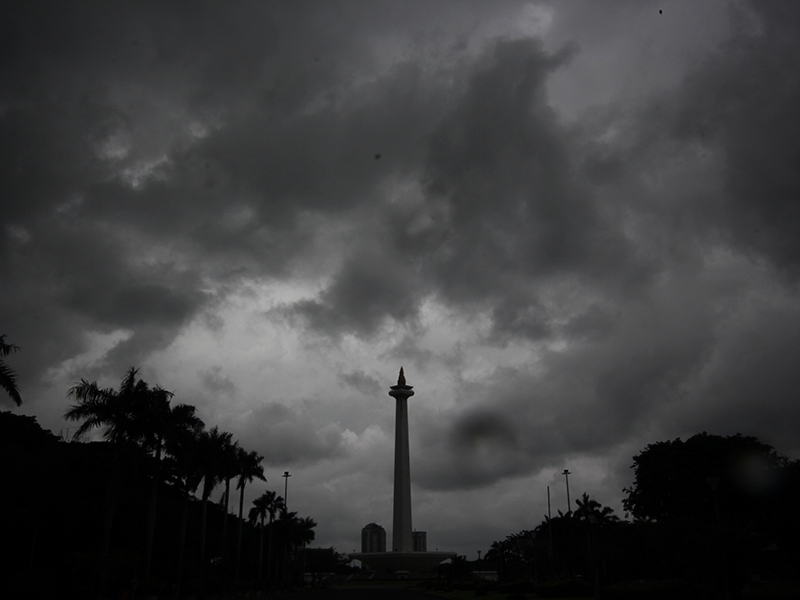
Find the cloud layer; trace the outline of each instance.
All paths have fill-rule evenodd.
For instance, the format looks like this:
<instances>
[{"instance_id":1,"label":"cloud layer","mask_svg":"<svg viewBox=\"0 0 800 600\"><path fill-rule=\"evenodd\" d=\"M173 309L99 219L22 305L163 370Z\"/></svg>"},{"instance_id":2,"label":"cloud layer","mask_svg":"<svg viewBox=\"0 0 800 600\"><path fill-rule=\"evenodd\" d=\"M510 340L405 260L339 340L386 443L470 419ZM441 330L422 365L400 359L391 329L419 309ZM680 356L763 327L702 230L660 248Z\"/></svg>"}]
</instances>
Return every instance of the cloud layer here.
<instances>
[{"instance_id":1,"label":"cloud layer","mask_svg":"<svg viewBox=\"0 0 800 600\"><path fill-rule=\"evenodd\" d=\"M799 103L800 12L793 3L691 2L612 4L617 10L566 2L409 2L203 5L19 3L3 24L0 65L0 259L2 331L24 351L13 356L25 404L46 426L61 430L67 387L81 376L113 385L129 365L142 365L145 378L170 390L265 458L273 490L280 470L293 468L294 506L320 521L319 542L349 550L365 522L388 522L393 414L386 392L402 363L418 393L412 401L412 465L419 518L442 531L438 546L476 547L537 522L521 489L560 489L559 471L569 465L579 486L617 507L632 455L652 441L701 432L754 434L786 454L800 454L794 430L800 265ZM468 509L476 502L497 506L499 515L477 524Z\"/></svg>"}]
</instances>

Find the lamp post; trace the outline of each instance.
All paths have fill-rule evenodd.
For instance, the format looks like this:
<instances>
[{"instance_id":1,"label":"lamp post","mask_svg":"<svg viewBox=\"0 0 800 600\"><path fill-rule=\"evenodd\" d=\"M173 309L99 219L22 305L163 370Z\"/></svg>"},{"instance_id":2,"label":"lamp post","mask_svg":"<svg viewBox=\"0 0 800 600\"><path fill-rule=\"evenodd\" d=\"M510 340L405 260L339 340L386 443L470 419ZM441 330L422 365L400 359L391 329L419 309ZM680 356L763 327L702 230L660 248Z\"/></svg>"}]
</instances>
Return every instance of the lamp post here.
<instances>
[{"instance_id":1,"label":"lamp post","mask_svg":"<svg viewBox=\"0 0 800 600\"><path fill-rule=\"evenodd\" d=\"M287 500L288 492L288 478L292 475L287 471L285 471L283 475L285 482L284 503L284 505L288 513L288 504Z\"/></svg>"},{"instance_id":2,"label":"lamp post","mask_svg":"<svg viewBox=\"0 0 800 600\"><path fill-rule=\"evenodd\" d=\"M571 505L569 491L569 487L568 476L572 473L566 469L563 472L566 482L566 487L568 506L568 513L572 512L571 511Z\"/></svg>"}]
</instances>

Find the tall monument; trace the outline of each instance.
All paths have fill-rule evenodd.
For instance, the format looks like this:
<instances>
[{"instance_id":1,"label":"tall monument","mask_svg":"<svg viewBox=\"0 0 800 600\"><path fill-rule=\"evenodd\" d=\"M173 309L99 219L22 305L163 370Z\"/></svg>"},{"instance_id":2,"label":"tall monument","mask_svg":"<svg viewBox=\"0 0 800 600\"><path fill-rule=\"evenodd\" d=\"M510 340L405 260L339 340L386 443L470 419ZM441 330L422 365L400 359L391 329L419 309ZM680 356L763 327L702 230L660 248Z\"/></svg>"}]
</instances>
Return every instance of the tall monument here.
<instances>
[{"instance_id":1,"label":"tall monument","mask_svg":"<svg viewBox=\"0 0 800 600\"><path fill-rule=\"evenodd\" d=\"M403 368L401 367L397 384L390 387L389 395L396 399L394 485L392 548L392 552L369 552L353 553L349 555L351 559L355 559L380 572L396 573L423 573L430 570L443 561L456 557L456 552L429 552L424 550L426 544L422 541L424 533L418 531L418 551L414 547L414 534L412 526L411 489L408 420L408 398L414 395L412 387L406 383Z\"/></svg>"},{"instance_id":2,"label":"tall monument","mask_svg":"<svg viewBox=\"0 0 800 600\"><path fill-rule=\"evenodd\" d=\"M396 399L395 445L393 519L392 549L396 552L409 552L413 550L410 465L408 423L408 398L414 395L413 387L406 384L403 369L401 366L397 384L390 388L389 395Z\"/></svg>"}]
</instances>

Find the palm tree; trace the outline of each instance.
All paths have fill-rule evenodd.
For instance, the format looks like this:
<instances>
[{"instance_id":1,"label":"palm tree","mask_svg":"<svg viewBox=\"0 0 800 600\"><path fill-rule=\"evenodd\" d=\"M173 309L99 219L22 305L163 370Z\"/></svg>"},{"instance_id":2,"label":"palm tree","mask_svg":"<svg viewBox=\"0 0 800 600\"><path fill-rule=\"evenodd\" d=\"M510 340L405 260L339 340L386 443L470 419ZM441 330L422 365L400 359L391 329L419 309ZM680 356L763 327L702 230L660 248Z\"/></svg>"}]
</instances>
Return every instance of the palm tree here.
<instances>
[{"instance_id":1,"label":"palm tree","mask_svg":"<svg viewBox=\"0 0 800 600\"><path fill-rule=\"evenodd\" d=\"M265 514L269 514L269 532L267 560L267 581L271 578L272 569L273 523L275 515L286 511L284 499L272 491L267 491L254 501L254 506L251 510L249 516L251 523L260 517L262 519L261 546L263 551L263 519ZM259 558L259 579L261 579L261 552Z\"/></svg>"},{"instance_id":2,"label":"palm tree","mask_svg":"<svg viewBox=\"0 0 800 600\"><path fill-rule=\"evenodd\" d=\"M238 442L230 443L230 439L222 443L220 450L219 462L220 476L225 482L225 490L223 495L224 505L224 516L222 532L222 549L223 563L227 573L228 569L227 560L227 537L229 506L230 484L231 480L239 474L239 456L238 452L240 449Z\"/></svg>"},{"instance_id":3,"label":"palm tree","mask_svg":"<svg viewBox=\"0 0 800 600\"><path fill-rule=\"evenodd\" d=\"M264 521L269 514L269 524L271 526L276 513L284 508L283 499L277 495L272 491L266 491L253 501L253 506L250 510L248 516L250 522L253 523L259 522L260 526L259 558L258 561L258 580L262 581L263 549L263 545ZM268 561L269 563L271 547L268 551ZM270 547L272 529L270 527Z\"/></svg>"},{"instance_id":4,"label":"palm tree","mask_svg":"<svg viewBox=\"0 0 800 600\"><path fill-rule=\"evenodd\" d=\"M11 354L20 350L18 346L11 344L5 343L5 334L0 335L0 386L11 398L17 406L21 405L22 401L16 381L17 373L7 365L2 359Z\"/></svg>"},{"instance_id":5,"label":"palm tree","mask_svg":"<svg viewBox=\"0 0 800 600\"><path fill-rule=\"evenodd\" d=\"M596 590L600 585L600 569L598 564L598 554L604 557L602 546L602 536L601 531L608 526L619 522L619 518L613 514L613 509L607 506L603 506L598 502L590 498L585 492L580 499L575 500L579 508L575 512L575 517L587 524L587 544ZM605 572L605 562L603 557L602 570Z\"/></svg>"},{"instance_id":6,"label":"palm tree","mask_svg":"<svg viewBox=\"0 0 800 600\"><path fill-rule=\"evenodd\" d=\"M236 563L235 580L238 585L241 554L241 545L243 521L243 512L244 492L246 484L257 478L266 482L264 475L263 468L260 464L264 458L255 451L248 452L240 448L237 450L239 469L239 478L237 487L240 491L239 513L239 517L237 537L237 548Z\"/></svg>"},{"instance_id":7,"label":"palm tree","mask_svg":"<svg viewBox=\"0 0 800 600\"><path fill-rule=\"evenodd\" d=\"M203 477L200 541L201 580L205 578L205 559L207 524L207 507L209 497L221 479L221 461L225 446L231 443L232 434L227 432L220 432L216 426L210 430L201 432L198 439L198 461Z\"/></svg>"},{"instance_id":8,"label":"palm tree","mask_svg":"<svg viewBox=\"0 0 800 600\"><path fill-rule=\"evenodd\" d=\"M318 524L309 517L298 518L296 512L290 512L285 509L281 511L280 516L276 524L279 530L279 534L282 544L284 552L284 575L288 577L290 573L290 554L296 554L296 549L301 546L304 548L306 544L315 538L315 534L313 530Z\"/></svg>"},{"instance_id":9,"label":"palm tree","mask_svg":"<svg viewBox=\"0 0 800 600\"><path fill-rule=\"evenodd\" d=\"M614 510L611 507L603 506L595 500L590 498L587 493L583 493L582 498L575 500L578 507L574 514L577 519L591 522L600 525L602 525L619 522L619 518L613 514Z\"/></svg>"},{"instance_id":10,"label":"palm tree","mask_svg":"<svg viewBox=\"0 0 800 600\"><path fill-rule=\"evenodd\" d=\"M149 581L152 559L152 552L155 529L157 505L158 487L161 477L161 458L164 451L169 452L173 440L178 440L183 434L201 431L204 425L201 419L196 416L196 407L185 404L170 406L170 398L174 395L159 387L151 389L148 395L143 398L134 418L134 427L139 430L138 435L142 446L147 450L154 452L156 460L155 465L157 471L151 481L147 527L144 581Z\"/></svg>"},{"instance_id":11,"label":"palm tree","mask_svg":"<svg viewBox=\"0 0 800 600\"><path fill-rule=\"evenodd\" d=\"M118 443L132 442L155 456L155 471L151 480L145 546L144 581L149 581L151 567L159 481L161 474L160 466L166 443L183 431L198 430L204 425L195 414L196 408L187 404L169 405L174 394L158 386L151 388L144 380L136 379L138 369L131 367L122 379L119 391L99 387L96 382L89 382L84 379L70 389L68 395L79 401L64 416L70 420L84 420L74 436L79 439L95 427L104 427L104 438Z\"/></svg>"},{"instance_id":12,"label":"palm tree","mask_svg":"<svg viewBox=\"0 0 800 600\"><path fill-rule=\"evenodd\" d=\"M120 450L132 443L130 436L134 397L147 389L147 384L142 381L136 382L136 369L130 368L123 377L118 391L111 388L100 388L96 382L90 382L84 379L70 388L67 395L77 401L63 416L69 421L83 421L74 434L73 439L80 440L94 428L102 428L104 438L113 444L113 453L108 481L107 497L104 510L104 521L101 551L101 560L103 565L107 564L110 548L110 543L118 492L118 470ZM100 569L99 589L102 595L104 583L104 569Z\"/></svg>"},{"instance_id":13,"label":"palm tree","mask_svg":"<svg viewBox=\"0 0 800 600\"><path fill-rule=\"evenodd\" d=\"M291 513L291 518L289 522L288 540L295 562L297 558L296 554L298 548L302 546L302 563L298 565L294 564L301 570L300 577L304 569L305 555L305 549L307 544L315 539L315 533L313 530L317 524L312 518L308 517L298 518L295 513Z\"/></svg>"},{"instance_id":14,"label":"palm tree","mask_svg":"<svg viewBox=\"0 0 800 600\"><path fill-rule=\"evenodd\" d=\"M199 449L200 439L203 433L202 429L185 431L170 441L170 454L173 458L178 486L184 497L184 505L181 519L180 538L176 580L176 598L180 598L184 563L185 559L185 546L189 508L192 495L196 490L203 478L203 472L199 460Z\"/></svg>"},{"instance_id":15,"label":"palm tree","mask_svg":"<svg viewBox=\"0 0 800 600\"><path fill-rule=\"evenodd\" d=\"M137 368L131 367L123 377L118 392L111 388L100 388L96 382L89 382L83 379L68 390L68 396L78 401L63 416L69 421L83 421L74 434L74 439L79 440L94 428L103 428L103 439L120 444L136 440L137 435L133 421L138 398L148 395L149 385L142 380L136 381Z\"/></svg>"},{"instance_id":16,"label":"palm tree","mask_svg":"<svg viewBox=\"0 0 800 600\"><path fill-rule=\"evenodd\" d=\"M297 520L297 512L288 511L285 507L280 513L275 525L278 534L279 546L282 552L278 558L283 561L280 569L281 577L284 581L288 581L289 577L289 555L293 540L294 527Z\"/></svg>"},{"instance_id":17,"label":"palm tree","mask_svg":"<svg viewBox=\"0 0 800 600\"><path fill-rule=\"evenodd\" d=\"M492 563L496 561L498 574L498 580L501 584L504 580L506 558L509 548L509 542L506 540L492 542L490 550L486 552L485 558Z\"/></svg>"},{"instance_id":18,"label":"palm tree","mask_svg":"<svg viewBox=\"0 0 800 600\"><path fill-rule=\"evenodd\" d=\"M318 524L310 517L304 517L297 520L297 524L295 532L295 539L298 543L302 543L304 546L315 539L315 533L313 530Z\"/></svg>"}]
</instances>

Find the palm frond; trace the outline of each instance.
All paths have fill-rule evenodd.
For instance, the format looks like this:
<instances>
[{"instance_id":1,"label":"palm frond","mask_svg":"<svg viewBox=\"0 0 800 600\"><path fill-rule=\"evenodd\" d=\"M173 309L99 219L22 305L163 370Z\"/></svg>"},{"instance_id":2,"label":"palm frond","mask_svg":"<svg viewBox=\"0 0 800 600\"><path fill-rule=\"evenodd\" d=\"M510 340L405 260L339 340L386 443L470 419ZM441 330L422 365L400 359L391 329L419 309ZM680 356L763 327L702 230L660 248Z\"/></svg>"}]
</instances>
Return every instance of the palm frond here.
<instances>
[{"instance_id":1,"label":"palm frond","mask_svg":"<svg viewBox=\"0 0 800 600\"><path fill-rule=\"evenodd\" d=\"M4 361L0 360L0 386L11 398L17 406L21 406L22 400L16 380L17 374L12 368L6 365ZM13 344L6 343L5 338L5 333L0 336L0 357L5 357L21 349Z\"/></svg>"},{"instance_id":2,"label":"palm frond","mask_svg":"<svg viewBox=\"0 0 800 600\"><path fill-rule=\"evenodd\" d=\"M5 357L13 353L20 351L19 347L13 344L6 343L5 340L6 334L2 334L0 337L0 357Z\"/></svg>"},{"instance_id":3,"label":"palm frond","mask_svg":"<svg viewBox=\"0 0 800 600\"><path fill-rule=\"evenodd\" d=\"M11 398L17 406L21 405L22 401L16 381L16 372L0 360L0 386Z\"/></svg>"}]
</instances>

